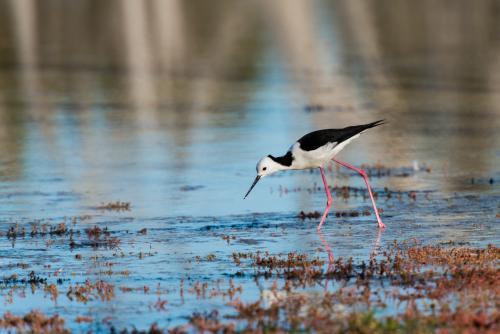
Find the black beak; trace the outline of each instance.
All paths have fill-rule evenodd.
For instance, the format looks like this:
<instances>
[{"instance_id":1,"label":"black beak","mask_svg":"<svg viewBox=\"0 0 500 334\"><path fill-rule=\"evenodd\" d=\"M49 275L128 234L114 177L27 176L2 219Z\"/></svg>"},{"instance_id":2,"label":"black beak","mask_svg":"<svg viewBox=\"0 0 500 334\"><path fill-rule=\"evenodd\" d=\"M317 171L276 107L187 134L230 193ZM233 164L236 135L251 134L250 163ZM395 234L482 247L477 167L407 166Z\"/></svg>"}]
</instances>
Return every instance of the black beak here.
<instances>
[{"instance_id":1,"label":"black beak","mask_svg":"<svg viewBox=\"0 0 500 334\"><path fill-rule=\"evenodd\" d=\"M257 175L254 181L249 190L246 194L244 198L245 199L249 194L254 187L257 183L261 177L262 176Z\"/></svg>"}]
</instances>

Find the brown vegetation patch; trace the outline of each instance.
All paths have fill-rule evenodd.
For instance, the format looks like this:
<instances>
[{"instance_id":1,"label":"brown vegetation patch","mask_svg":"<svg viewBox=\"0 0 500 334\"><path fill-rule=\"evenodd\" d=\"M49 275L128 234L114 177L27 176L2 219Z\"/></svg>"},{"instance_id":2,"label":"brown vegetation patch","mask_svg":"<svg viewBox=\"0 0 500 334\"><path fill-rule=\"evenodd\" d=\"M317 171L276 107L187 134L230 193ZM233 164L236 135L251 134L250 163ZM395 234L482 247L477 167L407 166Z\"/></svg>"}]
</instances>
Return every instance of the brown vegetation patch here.
<instances>
[{"instance_id":1,"label":"brown vegetation patch","mask_svg":"<svg viewBox=\"0 0 500 334\"><path fill-rule=\"evenodd\" d=\"M120 239L116 237L112 237L110 232L107 227L102 228L96 225L92 228L84 229L90 242L89 244L94 247L105 246L113 249L118 247L120 243Z\"/></svg>"},{"instance_id":2,"label":"brown vegetation patch","mask_svg":"<svg viewBox=\"0 0 500 334\"><path fill-rule=\"evenodd\" d=\"M435 246L414 247L407 249L408 258L420 264L440 265L457 266L474 265L493 264L500 259L500 249L490 244L487 248L483 249L468 248L464 247L456 248L446 248Z\"/></svg>"},{"instance_id":3,"label":"brown vegetation patch","mask_svg":"<svg viewBox=\"0 0 500 334\"><path fill-rule=\"evenodd\" d=\"M102 301L107 301L112 300L115 296L114 285L101 280L93 283L88 280L86 280L84 284L77 284L74 286L70 285L66 294L69 299L73 301L74 300L85 303L91 300L98 299Z\"/></svg>"},{"instance_id":4,"label":"brown vegetation patch","mask_svg":"<svg viewBox=\"0 0 500 334\"><path fill-rule=\"evenodd\" d=\"M100 204L102 205L95 207L100 210L120 211L129 211L131 207L131 206L130 202L125 202L118 201L114 202L110 202L106 204Z\"/></svg>"},{"instance_id":5,"label":"brown vegetation patch","mask_svg":"<svg viewBox=\"0 0 500 334\"><path fill-rule=\"evenodd\" d=\"M70 331L64 327L65 321L59 315L47 316L38 311L32 311L23 316L16 316L8 312L4 314L2 318L0 318L0 328L10 331L33 333L70 333Z\"/></svg>"},{"instance_id":6,"label":"brown vegetation patch","mask_svg":"<svg viewBox=\"0 0 500 334\"><path fill-rule=\"evenodd\" d=\"M232 253L232 260L240 268L235 277L247 275L254 278L260 292L260 299L243 302L243 287L230 280L227 286L221 280L213 282L199 281L191 282L187 291L198 299L223 298L232 309L223 315L218 311L193 314L183 326L164 330L153 324L150 329L155 333L209 332L213 333L256 332L379 333L496 333L500 331L500 315L498 308L500 297L500 249L492 245L482 249L459 246L452 243L447 246L423 246L415 241L400 243L395 242L379 253L374 253L365 261L357 261L351 258L331 258L327 261L296 252L285 254L271 254L267 252ZM87 280L84 284L71 285L66 293L69 299L86 303L91 300L108 301L115 297L115 286L100 280L94 283ZM149 304L151 310L164 311L177 306L159 295L166 292L158 287L158 299ZM85 231L90 240L103 240L110 232L96 226ZM44 283L44 291L55 301L58 297L57 285ZM120 293L138 292L149 293L149 287L133 287L120 286ZM197 261L214 261L219 259L213 253L198 257ZM184 302L184 280L180 281L179 294ZM115 263L105 261L104 266L111 268ZM79 322L94 321L83 317ZM32 279L36 282L36 275L32 273Z\"/></svg>"},{"instance_id":7,"label":"brown vegetation patch","mask_svg":"<svg viewBox=\"0 0 500 334\"><path fill-rule=\"evenodd\" d=\"M77 316L75 320L76 323L90 323L94 320L93 319L92 317L84 316Z\"/></svg>"}]
</instances>

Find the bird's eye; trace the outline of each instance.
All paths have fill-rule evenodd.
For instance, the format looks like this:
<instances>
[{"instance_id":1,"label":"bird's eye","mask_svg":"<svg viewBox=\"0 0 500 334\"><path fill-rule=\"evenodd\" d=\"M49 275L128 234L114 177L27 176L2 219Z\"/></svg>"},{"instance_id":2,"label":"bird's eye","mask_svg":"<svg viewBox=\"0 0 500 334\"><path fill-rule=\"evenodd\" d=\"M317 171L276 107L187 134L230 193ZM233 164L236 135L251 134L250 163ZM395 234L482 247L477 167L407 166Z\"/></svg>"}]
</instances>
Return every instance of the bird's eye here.
<instances>
[{"instance_id":1,"label":"bird's eye","mask_svg":"<svg viewBox=\"0 0 500 334\"><path fill-rule=\"evenodd\" d=\"M267 167L263 167L263 171L267 170Z\"/></svg>"}]
</instances>

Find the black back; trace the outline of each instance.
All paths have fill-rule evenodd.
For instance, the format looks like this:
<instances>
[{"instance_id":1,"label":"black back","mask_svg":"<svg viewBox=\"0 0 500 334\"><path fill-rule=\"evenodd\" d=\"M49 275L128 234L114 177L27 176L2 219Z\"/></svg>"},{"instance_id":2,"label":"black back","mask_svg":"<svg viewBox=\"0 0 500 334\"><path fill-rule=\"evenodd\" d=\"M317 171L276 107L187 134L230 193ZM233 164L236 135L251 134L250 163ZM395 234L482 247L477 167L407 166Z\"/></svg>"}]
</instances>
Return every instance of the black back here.
<instances>
[{"instance_id":1,"label":"black back","mask_svg":"<svg viewBox=\"0 0 500 334\"><path fill-rule=\"evenodd\" d=\"M307 134L298 140L301 149L305 151L311 151L316 149L329 143L335 143L339 144L344 141L358 134L367 129L380 125L384 124L382 119L378 121L362 125L352 126L341 129L330 129L318 130Z\"/></svg>"}]
</instances>

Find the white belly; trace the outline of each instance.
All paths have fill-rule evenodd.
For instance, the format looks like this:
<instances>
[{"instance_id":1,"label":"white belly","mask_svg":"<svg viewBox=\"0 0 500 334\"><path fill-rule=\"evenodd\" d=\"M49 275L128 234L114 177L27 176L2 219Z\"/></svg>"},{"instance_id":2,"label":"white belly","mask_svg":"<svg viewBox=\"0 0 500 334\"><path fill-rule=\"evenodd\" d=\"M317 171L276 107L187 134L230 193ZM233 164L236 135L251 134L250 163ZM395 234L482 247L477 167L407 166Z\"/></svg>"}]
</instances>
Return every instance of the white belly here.
<instances>
[{"instance_id":1,"label":"white belly","mask_svg":"<svg viewBox=\"0 0 500 334\"><path fill-rule=\"evenodd\" d=\"M346 145L359 136L359 134L339 144L331 143L312 151L305 151L301 149L299 143L294 144L291 149L294 159L291 168L294 169L305 169L322 167L326 164L342 150Z\"/></svg>"}]
</instances>

